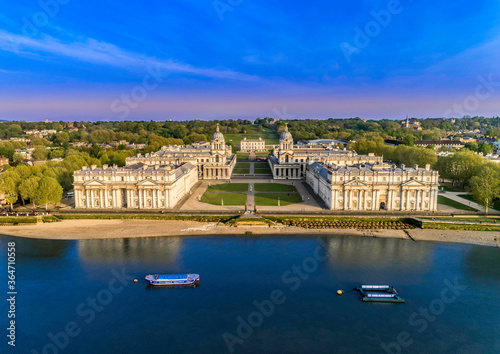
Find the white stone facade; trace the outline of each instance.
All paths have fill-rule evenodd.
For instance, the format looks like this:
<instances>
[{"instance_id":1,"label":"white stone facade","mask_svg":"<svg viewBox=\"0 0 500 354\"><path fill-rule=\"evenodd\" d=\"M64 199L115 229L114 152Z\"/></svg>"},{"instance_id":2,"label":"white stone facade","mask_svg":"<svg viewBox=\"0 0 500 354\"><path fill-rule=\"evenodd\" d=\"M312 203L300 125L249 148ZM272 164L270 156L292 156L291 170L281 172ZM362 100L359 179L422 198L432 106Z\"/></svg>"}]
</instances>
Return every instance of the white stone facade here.
<instances>
[{"instance_id":1,"label":"white stone facade","mask_svg":"<svg viewBox=\"0 0 500 354\"><path fill-rule=\"evenodd\" d=\"M287 127L280 137L279 146L274 148L272 155L269 156L268 160L274 179L305 179L307 166L315 162L320 162L326 164L331 164L339 166L343 166L361 163L373 163L382 162L382 157L373 154L363 155L359 155L354 152L343 149L330 148L318 148L316 144L307 145L309 144L294 145L292 136Z\"/></svg>"},{"instance_id":2,"label":"white stone facade","mask_svg":"<svg viewBox=\"0 0 500 354\"><path fill-rule=\"evenodd\" d=\"M257 139L248 139L245 137L240 143L240 152L266 152L267 150L265 145L265 141L261 138Z\"/></svg>"},{"instance_id":3,"label":"white stone facade","mask_svg":"<svg viewBox=\"0 0 500 354\"><path fill-rule=\"evenodd\" d=\"M347 166L327 166L321 163L314 163L307 167L306 181L326 204L327 208L331 210L362 211L388 210L393 211L437 211L438 184L438 172L431 170L428 164L425 169L416 167L407 168L403 165L399 167L391 164L379 162L375 164L366 163Z\"/></svg>"},{"instance_id":4,"label":"white stone facade","mask_svg":"<svg viewBox=\"0 0 500 354\"><path fill-rule=\"evenodd\" d=\"M211 143L204 142L191 145L177 146L179 145L163 146L159 151L143 155L139 154L136 156L126 158L126 165L133 165L139 163L146 163L149 165L158 165L160 166L173 164L178 165L189 162L198 167L198 179L230 179L234 168L236 164L236 154L233 154L230 146L225 145L225 140L217 124L217 130L213 135Z\"/></svg>"},{"instance_id":5,"label":"white stone facade","mask_svg":"<svg viewBox=\"0 0 500 354\"><path fill-rule=\"evenodd\" d=\"M98 209L124 208L129 209L166 209L173 208L183 197L187 195L198 181L197 166L187 162L179 167L139 164L122 167L103 165L102 169L93 165L90 169L85 167L81 170L74 172L75 208Z\"/></svg>"}]
</instances>

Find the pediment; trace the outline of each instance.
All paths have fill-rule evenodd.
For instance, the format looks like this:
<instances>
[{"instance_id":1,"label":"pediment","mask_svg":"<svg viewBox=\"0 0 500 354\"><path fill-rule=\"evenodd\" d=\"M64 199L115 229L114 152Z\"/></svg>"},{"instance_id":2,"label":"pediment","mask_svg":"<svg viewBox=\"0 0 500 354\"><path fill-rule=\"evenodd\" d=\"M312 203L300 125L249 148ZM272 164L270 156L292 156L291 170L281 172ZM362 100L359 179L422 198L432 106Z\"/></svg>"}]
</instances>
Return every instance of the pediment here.
<instances>
[{"instance_id":1,"label":"pediment","mask_svg":"<svg viewBox=\"0 0 500 354\"><path fill-rule=\"evenodd\" d=\"M157 186L157 183L154 181L147 179L145 180L139 181L137 184L137 186L148 187L148 186L151 187Z\"/></svg>"},{"instance_id":2,"label":"pediment","mask_svg":"<svg viewBox=\"0 0 500 354\"><path fill-rule=\"evenodd\" d=\"M96 179L94 179L84 183L84 186L91 186L89 187L95 186L99 187L100 186L104 186L104 183Z\"/></svg>"},{"instance_id":3,"label":"pediment","mask_svg":"<svg viewBox=\"0 0 500 354\"><path fill-rule=\"evenodd\" d=\"M358 179L354 179L344 183L344 185L353 186L367 186L368 184L363 181L362 181Z\"/></svg>"},{"instance_id":4,"label":"pediment","mask_svg":"<svg viewBox=\"0 0 500 354\"><path fill-rule=\"evenodd\" d=\"M417 187L424 186L426 185L417 180L412 180L414 179L407 181L403 183L402 182L402 186L412 187L413 186Z\"/></svg>"}]
</instances>

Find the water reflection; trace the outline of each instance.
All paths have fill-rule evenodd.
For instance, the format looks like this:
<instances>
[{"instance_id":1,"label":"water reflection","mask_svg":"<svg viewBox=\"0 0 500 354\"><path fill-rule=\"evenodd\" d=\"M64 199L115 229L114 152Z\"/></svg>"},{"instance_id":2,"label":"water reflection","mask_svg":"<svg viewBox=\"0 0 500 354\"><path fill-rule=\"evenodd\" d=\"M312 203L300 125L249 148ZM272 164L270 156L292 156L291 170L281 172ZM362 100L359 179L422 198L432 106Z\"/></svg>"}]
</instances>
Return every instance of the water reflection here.
<instances>
[{"instance_id":1,"label":"water reflection","mask_svg":"<svg viewBox=\"0 0 500 354\"><path fill-rule=\"evenodd\" d=\"M50 240L27 238L5 236L5 242L16 242L16 258L29 257L45 257L49 258L52 257L56 258L64 256L70 249L72 244L75 241L59 240Z\"/></svg>"},{"instance_id":2,"label":"water reflection","mask_svg":"<svg viewBox=\"0 0 500 354\"><path fill-rule=\"evenodd\" d=\"M329 264L337 268L366 268L384 270L393 269L396 265L399 269L409 273L422 273L431 269L433 261L433 248L431 244L421 243L417 243L408 240L379 238L374 242L374 238L364 237L321 237L322 242L326 245L329 253Z\"/></svg>"},{"instance_id":3,"label":"water reflection","mask_svg":"<svg viewBox=\"0 0 500 354\"><path fill-rule=\"evenodd\" d=\"M138 262L149 261L154 263L158 262L175 263L182 247L182 238L178 237L159 238L151 237L149 238L140 238L132 239L128 238L122 239L90 240L80 240L78 243L78 253L81 260L89 262L121 262L125 261Z\"/></svg>"}]
</instances>

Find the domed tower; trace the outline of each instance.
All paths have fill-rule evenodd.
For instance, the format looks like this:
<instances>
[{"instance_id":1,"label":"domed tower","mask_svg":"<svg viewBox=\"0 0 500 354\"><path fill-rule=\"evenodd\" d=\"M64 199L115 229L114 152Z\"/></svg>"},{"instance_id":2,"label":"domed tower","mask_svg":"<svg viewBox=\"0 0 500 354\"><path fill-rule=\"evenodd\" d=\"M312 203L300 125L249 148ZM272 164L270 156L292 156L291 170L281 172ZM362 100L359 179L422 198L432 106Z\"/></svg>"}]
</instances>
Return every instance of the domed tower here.
<instances>
[{"instance_id":1,"label":"domed tower","mask_svg":"<svg viewBox=\"0 0 500 354\"><path fill-rule=\"evenodd\" d=\"M294 151L293 150L293 138L291 134L288 130L288 127L286 123L285 128L285 129L281 134L279 144L280 148L280 152Z\"/></svg>"},{"instance_id":2,"label":"domed tower","mask_svg":"<svg viewBox=\"0 0 500 354\"><path fill-rule=\"evenodd\" d=\"M215 151L224 152L226 147L225 144L225 139L223 135L220 131L219 129L219 125L217 122L217 125L216 132L213 134L211 143L212 151Z\"/></svg>"}]
</instances>

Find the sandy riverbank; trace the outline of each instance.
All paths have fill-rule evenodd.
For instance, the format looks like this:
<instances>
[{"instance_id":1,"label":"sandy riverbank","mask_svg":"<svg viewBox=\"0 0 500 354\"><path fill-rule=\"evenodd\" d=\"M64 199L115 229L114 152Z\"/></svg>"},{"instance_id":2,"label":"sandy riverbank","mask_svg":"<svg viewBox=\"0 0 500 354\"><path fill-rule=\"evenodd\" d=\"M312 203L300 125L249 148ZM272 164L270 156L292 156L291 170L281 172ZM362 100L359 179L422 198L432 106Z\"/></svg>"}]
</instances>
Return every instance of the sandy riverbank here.
<instances>
[{"instance_id":1,"label":"sandy riverbank","mask_svg":"<svg viewBox=\"0 0 500 354\"><path fill-rule=\"evenodd\" d=\"M411 241L405 231L399 230L366 230L344 229L306 229L298 227L291 227L243 226L233 227L211 223L169 220L165 221L155 220L65 220L61 222L19 226L0 226L0 235L46 239L62 239L66 240L83 239L98 239L171 236L212 235L245 235L246 232L250 232L254 235L279 235L298 234L317 235L322 234L396 238L407 239ZM416 241L431 241L481 244L500 247L500 232L474 231L435 230L425 229L414 229L408 231L411 237Z\"/></svg>"}]
</instances>

